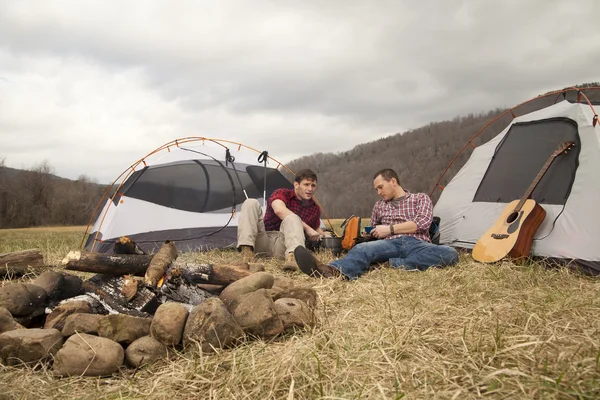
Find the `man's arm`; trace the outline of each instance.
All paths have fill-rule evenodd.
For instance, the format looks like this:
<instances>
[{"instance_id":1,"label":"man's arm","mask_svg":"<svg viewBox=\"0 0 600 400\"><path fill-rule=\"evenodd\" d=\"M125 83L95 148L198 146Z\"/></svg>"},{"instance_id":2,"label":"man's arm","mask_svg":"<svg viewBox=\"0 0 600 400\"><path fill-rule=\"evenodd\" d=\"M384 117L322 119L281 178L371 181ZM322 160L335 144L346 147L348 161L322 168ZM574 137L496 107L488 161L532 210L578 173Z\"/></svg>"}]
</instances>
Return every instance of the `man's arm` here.
<instances>
[{"instance_id":1,"label":"man's arm","mask_svg":"<svg viewBox=\"0 0 600 400\"><path fill-rule=\"evenodd\" d=\"M275 214L283 221L288 215L293 214L293 212L288 209L286 205L282 200L278 199L272 201L271 205Z\"/></svg>"},{"instance_id":2,"label":"man's arm","mask_svg":"<svg viewBox=\"0 0 600 400\"><path fill-rule=\"evenodd\" d=\"M284 202L282 200L276 199L271 204L273 210L278 217L283 221L285 217L294 213L288 209ZM317 240L321 234L323 234L322 230L319 228L316 230L312 228L303 221L302 220L302 224L305 234L312 240Z\"/></svg>"},{"instance_id":3,"label":"man's arm","mask_svg":"<svg viewBox=\"0 0 600 400\"><path fill-rule=\"evenodd\" d=\"M407 221L393 225L394 235L399 234L409 234L417 232L419 229L424 230L428 229L432 221L433 209L432 202L429 196L424 195L419 201L416 207L416 214L413 221ZM391 226L379 226L372 231L372 235L378 238L384 238L391 235Z\"/></svg>"},{"instance_id":4,"label":"man's arm","mask_svg":"<svg viewBox=\"0 0 600 400\"><path fill-rule=\"evenodd\" d=\"M306 235L310 240L315 241L319 240L321 236L324 236L324 232L322 231L320 227L315 230L304 222L303 220L302 222L303 227Z\"/></svg>"},{"instance_id":5,"label":"man's arm","mask_svg":"<svg viewBox=\"0 0 600 400\"><path fill-rule=\"evenodd\" d=\"M413 219L416 225L418 230L428 231L433 219L433 205L431 199L428 195L424 194L420 194L421 198L416 208L417 213L414 219Z\"/></svg>"},{"instance_id":6,"label":"man's arm","mask_svg":"<svg viewBox=\"0 0 600 400\"><path fill-rule=\"evenodd\" d=\"M412 221L405 221L405 222L394 224L394 235L399 234L406 234L415 233L418 228L416 223ZM371 235L377 238L381 239L391 235L391 227L388 225L378 225L371 231Z\"/></svg>"}]
</instances>

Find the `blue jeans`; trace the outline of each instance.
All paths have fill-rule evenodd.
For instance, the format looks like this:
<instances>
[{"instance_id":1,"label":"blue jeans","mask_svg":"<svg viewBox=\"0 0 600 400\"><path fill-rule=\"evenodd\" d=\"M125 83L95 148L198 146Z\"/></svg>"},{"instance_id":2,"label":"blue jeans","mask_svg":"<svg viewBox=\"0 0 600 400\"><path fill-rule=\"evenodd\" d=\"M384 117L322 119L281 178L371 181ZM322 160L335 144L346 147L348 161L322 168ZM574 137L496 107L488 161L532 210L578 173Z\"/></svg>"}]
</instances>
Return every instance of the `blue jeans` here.
<instances>
[{"instance_id":1,"label":"blue jeans","mask_svg":"<svg viewBox=\"0 0 600 400\"><path fill-rule=\"evenodd\" d=\"M369 270L371 263L388 261L393 268L402 268L408 270L417 269L423 271L432 266L446 266L456 264L458 260L458 253L453 247L437 245L419 240L411 236L403 236L395 239L371 241L359 244L353 247L343 259L333 261L330 265L341 271L348 279L355 279Z\"/></svg>"}]
</instances>

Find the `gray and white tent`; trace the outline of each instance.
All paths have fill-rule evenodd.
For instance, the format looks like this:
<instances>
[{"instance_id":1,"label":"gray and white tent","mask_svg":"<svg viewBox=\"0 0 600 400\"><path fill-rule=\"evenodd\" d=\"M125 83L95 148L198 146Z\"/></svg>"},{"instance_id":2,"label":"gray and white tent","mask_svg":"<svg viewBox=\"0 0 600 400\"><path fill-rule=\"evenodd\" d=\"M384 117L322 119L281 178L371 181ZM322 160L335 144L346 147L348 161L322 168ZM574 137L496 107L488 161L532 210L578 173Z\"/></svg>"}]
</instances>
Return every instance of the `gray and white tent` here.
<instances>
[{"instance_id":1,"label":"gray and white tent","mask_svg":"<svg viewBox=\"0 0 600 400\"><path fill-rule=\"evenodd\" d=\"M224 140L193 137L175 140L160 147L135 163L118 177L109 189L112 193L104 197L99 206L103 206L93 227L86 232L87 238L85 249L89 251L111 253L115 240L122 236L128 236L146 251L156 250L166 240L173 240L180 251L230 247L236 245L238 217L241 205L246 198L257 198L264 208L264 200L277 188L294 186L280 171L281 163L262 152L241 144Z\"/></svg>"},{"instance_id":2,"label":"gray and white tent","mask_svg":"<svg viewBox=\"0 0 600 400\"><path fill-rule=\"evenodd\" d=\"M547 214L542 224L535 234L531 251L532 255L564 262L572 261L587 272L595 274L600 272L600 167L600 125L592 103L577 92L577 102L565 100L542 109L515 118L502 132L486 143L475 148L467 162L445 187L434 209L434 215L441 217L440 243L471 249L482 235L495 223L508 203L521 198L544 164L561 143L572 141L576 143L573 150L556 158L531 196L544 208Z\"/></svg>"}]
</instances>

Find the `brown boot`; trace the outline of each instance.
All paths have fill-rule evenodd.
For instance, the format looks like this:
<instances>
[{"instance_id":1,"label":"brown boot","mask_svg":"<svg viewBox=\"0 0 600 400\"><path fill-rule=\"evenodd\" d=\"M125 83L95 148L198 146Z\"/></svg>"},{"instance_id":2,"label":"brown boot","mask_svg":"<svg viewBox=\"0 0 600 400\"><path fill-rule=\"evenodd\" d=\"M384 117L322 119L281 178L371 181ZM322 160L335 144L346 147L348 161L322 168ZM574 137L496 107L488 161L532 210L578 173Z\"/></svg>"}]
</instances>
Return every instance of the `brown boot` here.
<instances>
[{"instance_id":1,"label":"brown boot","mask_svg":"<svg viewBox=\"0 0 600 400\"><path fill-rule=\"evenodd\" d=\"M322 263L312 255L310 251L303 247L299 246L294 251L294 255L301 271L308 275L313 277L336 278L344 277L342 273L337 269L329 265Z\"/></svg>"},{"instance_id":2,"label":"brown boot","mask_svg":"<svg viewBox=\"0 0 600 400\"><path fill-rule=\"evenodd\" d=\"M291 253L286 254L286 258L282 268L283 268L283 271L290 272L294 272L299 271L299 268L294 256L294 253L290 252Z\"/></svg>"},{"instance_id":3,"label":"brown boot","mask_svg":"<svg viewBox=\"0 0 600 400\"><path fill-rule=\"evenodd\" d=\"M241 245L240 248L241 255L242 257L242 261L248 263L253 261L254 257L254 252L252 247L247 245Z\"/></svg>"}]
</instances>

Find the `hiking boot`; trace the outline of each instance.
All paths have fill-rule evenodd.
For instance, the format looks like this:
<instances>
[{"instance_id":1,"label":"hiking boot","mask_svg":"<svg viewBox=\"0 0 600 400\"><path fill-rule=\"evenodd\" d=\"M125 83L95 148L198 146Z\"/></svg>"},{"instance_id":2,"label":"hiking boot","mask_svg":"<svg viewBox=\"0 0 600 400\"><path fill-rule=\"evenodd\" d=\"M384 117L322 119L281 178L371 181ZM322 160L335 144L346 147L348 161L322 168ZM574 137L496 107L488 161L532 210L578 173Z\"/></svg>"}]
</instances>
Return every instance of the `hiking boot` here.
<instances>
[{"instance_id":1,"label":"hiking boot","mask_svg":"<svg viewBox=\"0 0 600 400\"><path fill-rule=\"evenodd\" d=\"M312 253L305 248L300 246L294 250L294 256L301 271L308 275L314 277L335 278L344 277L339 270L329 265L322 263L311 254Z\"/></svg>"},{"instance_id":2,"label":"hiking boot","mask_svg":"<svg viewBox=\"0 0 600 400\"><path fill-rule=\"evenodd\" d=\"M240 250L243 262L248 262L246 263L253 261L254 257L254 252L252 247L247 245L240 245Z\"/></svg>"},{"instance_id":3,"label":"hiking boot","mask_svg":"<svg viewBox=\"0 0 600 400\"><path fill-rule=\"evenodd\" d=\"M286 254L286 258L284 263L282 269L287 272L294 272L299 271L299 268L294 256L294 253L291 252Z\"/></svg>"}]
</instances>

